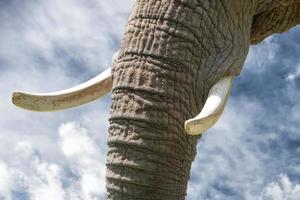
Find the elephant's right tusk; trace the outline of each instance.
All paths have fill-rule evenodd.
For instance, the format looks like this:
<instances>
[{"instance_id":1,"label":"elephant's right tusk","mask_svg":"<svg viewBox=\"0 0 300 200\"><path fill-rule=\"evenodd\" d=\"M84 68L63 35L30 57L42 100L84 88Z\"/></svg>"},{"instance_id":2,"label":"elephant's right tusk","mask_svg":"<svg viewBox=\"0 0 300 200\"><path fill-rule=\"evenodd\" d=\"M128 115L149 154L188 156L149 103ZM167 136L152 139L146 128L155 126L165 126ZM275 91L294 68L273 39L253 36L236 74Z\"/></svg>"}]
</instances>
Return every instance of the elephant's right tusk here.
<instances>
[{"instance_id":1,"label":"elephant's right tusk","mask_svg":"<svg viewBox=\"0 0 300 200\"><path fill-rule=\"evenodd\" d=\"M83 104L97 99L111 91L112 86L111 67L102 73L86 82L79 85L75 87L65 90L49 93L30 93L18 91L13 92L12 97L12 102L17 106L27 110L43 112L50 111L54 111L61 110L81 105Z\"/></svg>"},{"instance_id":2,"label":"elephant's right tusk","mask_svg":"<svg viewBox=\"0 0 300 200\"><path fill-rule=\"evenodd\" d=\"M218 120L222 114L232 87L233 77L225 77L219 81L212 87L210 91L207 99L202 110L199 115L198 115L194 118L190 119L185 122L185 130L191 135L198 135L204 132L214 125Z\"/></svg>"}]
</instances>

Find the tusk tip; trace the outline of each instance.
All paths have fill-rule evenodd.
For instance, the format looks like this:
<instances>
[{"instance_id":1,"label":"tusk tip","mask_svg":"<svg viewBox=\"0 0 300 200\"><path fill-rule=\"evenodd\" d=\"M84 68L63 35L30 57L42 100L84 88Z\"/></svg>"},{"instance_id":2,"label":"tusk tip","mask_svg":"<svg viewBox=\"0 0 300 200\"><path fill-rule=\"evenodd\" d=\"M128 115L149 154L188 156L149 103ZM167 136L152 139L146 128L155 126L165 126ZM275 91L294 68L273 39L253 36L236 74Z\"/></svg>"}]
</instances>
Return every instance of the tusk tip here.
<instances>
[{"instance_id":1,"label":"tusk tip","mask_svg":"<svg viewBox=\"0 0 300 200\"><path fill-rule=\"evenodd\" d=\"M18 91L14 91L12 94L12 96L11 100L14 105L20 108L28 110L33 110L29 108L26 102L26 94L22 92Z\"/></svg>"},{"instance_id":2,"label":"tusk tip","mask_svg":"<svg viewBox=\"0 0 300 200\"><path fill-rule=\"evenodd\" d=\"M203 125L202 120L200 119L190 119L186 121L185 122L185 129L189 135L198 135L202 134L202 133L207 130L203 127Z\"/></svg>"},{"instance_id":3,"label":"tusk tip","mask_svg":"<svg viewBox=\"0 0 300 200\"><path fill-rule=\"evenodd\" d=\"M12 93L12 99L11 97L12 102L14 105L18 105L18 102L21 100L22 96L21 92L15 91Z\"/></svg>"},{"instance_id":4,"label":"tusk tip","mask_svg":"<svg viewBox=\"0 0 300 200\"><path fill-rule=\"evenodd\" d=\"M221 116L225 108L227 100L231 90L232 85L233 77L225 77L217 82L210 90L209 94L202 110L197 116L193 118L186 121L185 124L185 129L189 135L199 135L203 133L213 126L219 119Z\"/></svg>"},{"instance_id":5,"label":"tusk tip","mask_svg":"<svg viewBox=\"0 0 300 200\"><path fill-rule=\"evenodd\" d=\"M221 114L216 114L218 115L212 115L204 117L197 117L190 119L186 121L185 122L185 129L189 135L199 135L205 132L215 124L218 120Z\"/></svg>"}]
</instances>

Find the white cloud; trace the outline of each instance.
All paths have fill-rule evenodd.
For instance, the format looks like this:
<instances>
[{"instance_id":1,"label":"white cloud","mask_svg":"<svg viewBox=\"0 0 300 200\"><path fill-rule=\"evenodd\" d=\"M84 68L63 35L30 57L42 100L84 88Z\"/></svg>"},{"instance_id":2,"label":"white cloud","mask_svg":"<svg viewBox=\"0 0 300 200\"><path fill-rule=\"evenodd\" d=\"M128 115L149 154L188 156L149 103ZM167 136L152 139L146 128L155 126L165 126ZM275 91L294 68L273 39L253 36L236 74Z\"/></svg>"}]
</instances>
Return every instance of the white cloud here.
<instances>
[{"instance_id":1,"label":"white cloud","mask_svg":"<svg viewBox=\"0 0 300 200\"><path fill-rule=\"evenodd\" d=\"M295 67L295 71L289 74L288 75L286 78L288 81L293 82L295 81L295 79L299 78L300 74L300 64L299 64Z\"/></svg>"},{"instance_id":2,"label":"white cloud","mask_svg":"<svg viewBox=\"0 0 300 200\"><path fill-rule=\"evenodd\" d=\"M26 69L30 73L37 70L46 70L50 73L60 74L66 70L73 60L78 60L87 66L79 66L87 72L90 71L94 73L106 68L110 63L113 48L117 48L115 43L119 40L124 30L127 17L132 5L133 1L127 0L125 1L115 0L107 2L92 0L88 2L79 0L75 1L67 0L64 1L54 0L52 1L43 1L20 3L19 8L5 9L1 10L4 27L1 31L1 35L6 37L0 37L0 44L6 48L0 48L0 55L7 60L8 64L16 66L20 70ZM61 81L60 77L56 77L55 82Z\"/></svg>"},{"instance_id":3,"label":"white cloud","mask_svg":"<svg viewBox=\"0 0 300 200\"><path fill-rule=\"evenodd\" d=\"M1 196L6 199L9 200L11 199L11 191L13 187L13 180L12 175L10 171L10 170L5 163L0 161L0 199L1 197Z\"/></svg>"},{"instance_id":4,"label":"white cloud","mask_svg":"<svg viewBox=\"0 0 300 200\"><path fill-rule=\"evenodd\" d=\"M33 169L35 173L35 174L32 178L28 177L26 178L28 182L28 191L30 194L30 199L35 200L54 200L52 199L61 200L65 200L65 193L61 180L61 174L60 176L61 170L59 165L53 164L41 161L37 159L32 163L33 165Z\"/></svg>"},{"instance_id":5,"label":"white cloud","mask_svg":"<svg viewBox=\"0 0 300 200\"><path fill-rule=\"evenodd\" d=\"M258 74L262 73L267 69L265 68L271 67L270 63L274 63L277 59L275 55L278 50L279 50L279 46L276 40L273 39L273 36L269 36L271 37L266 38L261 44L253 46L250 47L245 66L249 66L248 67L244 67L245 69L250 71L254 73L258 73Z\"/></svg>"},{"instance_id":6,"label":"white cloud","mask_svg":"<svg viewBox=\"0 0 300 200\"><path fill-rule=\"evenodd\" d=\"M69 162L69 166L74 173L79 177L78 183L72 185L70 190L75 191L76 186L78 191L78 196L81 196L82 199L88 200L99 199L99 197L105 196L105 165L103 161L104 157L103 152L99 152L99 147L95 143L95 142L88 134L87 130L79 126L78 124L72 122L61 125L59 129L59 133L61 142L61 148L64 154L67 158Z\"/></svg>"},{"instance_id":7,"label":"white cloud","mask_svg":"<svg viewBox=\"0 0 300 200\"><path fill-rule=\"evenodd\" d=\"M22 141L16 144L14 148L10 148L11 153L13 156L10 160L6 160L6 163L0 161L0 196L3 196L5 200L9 200L12 199L13 193L17 191L28 194L32 200L49 200L53 199L64 200L65 194L64 190L62 186L61 175L61 166L41 159L39 155L35 153L32 145L26 142Z\"/></svg>"},{"instance_id":8,"label":"white cloud","mask_svg":"<svg viewBox=\"0 0 300 200\"><path fill-rule=\"evenodd\" d=\"M280 175L278 181L269 183L263 190L261 195L259 199L262 200L299 200L300 198L300 184L296 184L292 183L287 175Z\"/></svg>"},{"instance_id":9,"label":"white cloud","mask_svg":"<svg viewBox=\"0 0 300 200\"><path fill-rule=\"evenodd\" d=\"M27 193L31 200L49 200L53 199L62 200L66 199L79 200L93 200L104 199L105 195L105 155L95 142L96 140L90 135L86 129L73 122L61 124L58 131L59 139L59 152L62 152L61 158L51 161L50 157L39 151L39 147L35 143L30 140L17 141L14 147L10 149L12 157L0 162L0 195L6 200L10 200L13 192L16 191Z\"/></svg>"},{"instance_id":10,"label":"white cloud","mask_svg":"<svg viewBox=\"0 0 300 200\"><path fill-rule=\"evenodd\" d=\"M61 138L62 142L61 146L62 146L63 153L68 157L76 159L77 158L83 156L90 156L97 155L97 148L90 137L88 136L87 131L87 130L82 128L78 125L74 123L66 123L68 124L63 124L59 129L59 134Z\"/></svg>"}]
</instances>

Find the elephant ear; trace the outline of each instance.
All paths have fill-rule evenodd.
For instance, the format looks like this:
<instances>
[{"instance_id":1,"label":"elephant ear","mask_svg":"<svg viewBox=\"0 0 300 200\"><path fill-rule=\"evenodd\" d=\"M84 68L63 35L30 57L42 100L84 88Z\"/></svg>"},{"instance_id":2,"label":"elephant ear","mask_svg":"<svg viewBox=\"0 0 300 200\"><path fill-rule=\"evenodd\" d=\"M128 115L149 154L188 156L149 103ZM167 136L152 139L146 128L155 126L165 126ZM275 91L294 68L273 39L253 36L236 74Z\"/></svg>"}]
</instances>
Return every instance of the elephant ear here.
<instances>
[{"instance_id":1,"label":"elephant ear","mask_svg":"<svg viewBox=\"0 0 300 200\"><path fill-rule=\"evenodd\" d=\"M300 0L277 0L267 4L258 6L258 9L256 13L253 18L251 30L251 36L250 40L251 44L256 44L260 42L267 37L274 33L280 33L284 32L297 25L300 24Z\"/></svg>"}]
</instances>

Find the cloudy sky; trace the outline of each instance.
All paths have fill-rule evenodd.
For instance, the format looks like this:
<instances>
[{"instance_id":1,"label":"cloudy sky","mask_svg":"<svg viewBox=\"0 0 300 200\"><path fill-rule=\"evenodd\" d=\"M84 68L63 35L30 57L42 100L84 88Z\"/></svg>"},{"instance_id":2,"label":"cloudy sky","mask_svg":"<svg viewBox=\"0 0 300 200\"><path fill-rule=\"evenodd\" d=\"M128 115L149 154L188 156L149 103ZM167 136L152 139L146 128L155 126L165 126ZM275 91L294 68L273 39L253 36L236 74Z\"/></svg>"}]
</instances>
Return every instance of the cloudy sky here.
<instances>
[{"instance_id":1,"label":"cloudy sky","mask_svg":"<svg viewBox=\"0 0 300 200\"><path fill-rule=\"evenodd\" d=\"M78 0L74 1L68 0L29 0L25 1L13 0L0 0L0 7L0 136L0 200L105 200L105 162L107 130L110 104L110 95L102 99L75 109L52 113L34 113L22 110L13 106L10 101L10 95L14 89L38 92L53 91L70 87L87 80L107 68L110 64L113 53L118 49L127 19L134 0ZM300 26L284 34L270 37L260 44L251 48L242 73L235 81L233 92L224 115L216 126L207 132L197 146L198 154L192 168L187 200L253 200L299 200L300 192Z\"/></svg>"}]
</instances>

